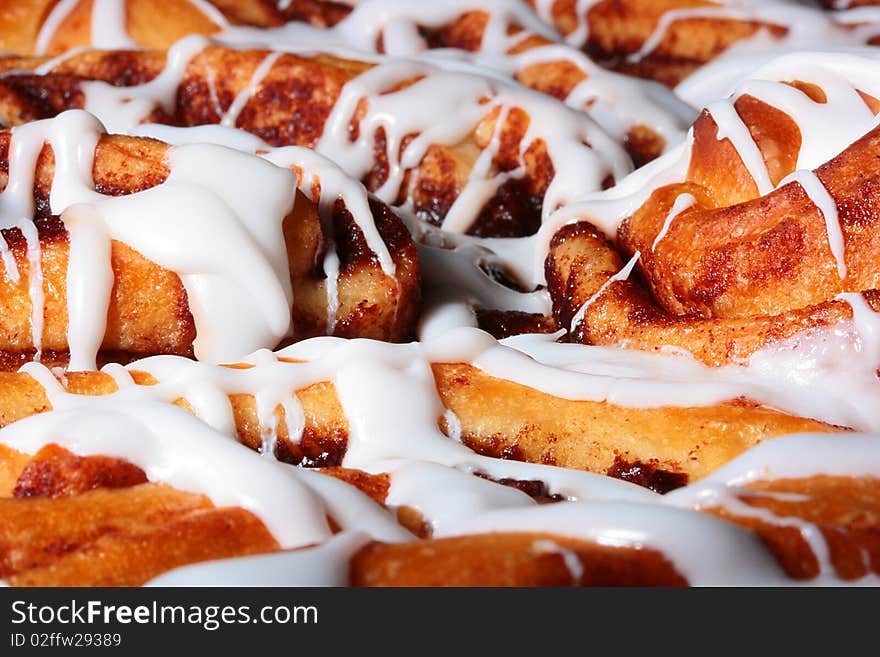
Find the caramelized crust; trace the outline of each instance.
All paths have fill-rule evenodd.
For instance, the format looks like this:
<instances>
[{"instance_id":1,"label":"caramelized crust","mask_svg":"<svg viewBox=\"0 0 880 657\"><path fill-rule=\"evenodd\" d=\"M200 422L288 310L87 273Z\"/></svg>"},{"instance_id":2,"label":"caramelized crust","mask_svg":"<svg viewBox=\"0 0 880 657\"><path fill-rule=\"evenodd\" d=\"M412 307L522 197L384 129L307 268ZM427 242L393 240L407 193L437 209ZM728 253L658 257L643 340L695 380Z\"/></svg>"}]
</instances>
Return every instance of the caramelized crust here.
<instances>
[{"instance_id":1,"label":"caramelized crust","mask_svg":"<svg viewBox=\"0 0 880 657\"><path fill-rule=\"evenodd\" d=\"M366 245L364 236L342 204L335 208L333 220L335 246L340 256L339 295L336 335L401 341L409 336L416 317L419 295L417 253L407 231L398 218L382 203L371 202L376 225L396 264L395 280L387 277ZM104 352L122 352L121 361L140 355L171 354L191 356L195 329L183 286L178 276L154 264L123 243L112 242L113 287L103 348ZM317 206L299 192L293 210L285 219L283 225L295 298L293 316L297 339L325 333L327 292L322 267L324 246ZM67 315L66 298L68 238L62 222L48 211L48 197L54 170L54 157L50 146L45 146L37 164L35 191L45 299L42 344L50 361L64 361L67 349ZM104 135L97 146L93 171L96 191L111 195L130 194L161 184L169 174L164 159L168 146L156 140ZM28 285L29 263L26 243L18 228L2 230L20 271L18 283L6 275L0 281L0 365L12 370L32 356L34 347L30 330L31 303ZM0 132L0 185L5 186L10 132Z\"/></svg>"},{"instance_id":2,"label":"caramelized crust","mask_svg":"<svg viewBox=\"0 0 880 657\"><path fill-rule=\"evenodd\" d=\"M130 464L105 457L79 457L50 444L27 462L14 486L16 499L0 498L0 576L12 585L91 586L138 585L169 569L197 561L258 553L279 549L277 543L254 515L240 508L215 509L205 497L182 492L160 484L143 483L142 472ZM4 462L11 451L4 447Z\"/></svg>"},{"instance_id":3,"label":"caramelized crust","mask_svg":"<svg viewBox=\"0 0 880 657\"><path fill-rule=\"evenodd\" d=\"M12 492L12 498L23 498L46 497L52 498L67 497L81 494L96 488L123 488L147 483L146 474L139 468L119 459L101 456L81 457L55 445L48 445L37 452L18 477Z\"/></svg>"},{"instance_id":4,"label":"caramelized crust","mask_svg":"<svg viewBox=\"0 0 880 657\"><path fill-rule=\"evenodd\" d=\"M661 188L620 228L620 240L626 252L642 251L641 267L658 302L670 312L722 318L774 315L824 302L842 292L870 290L880 286L880 269L876 264L880 255L880 230L876 218L880 212L880 167L877 156L880 151L880 129L873 130L815 171L836 203L845 246L847 277L840 279L830 245L824 216L798 183L790 183L762 197L729 139L717 140L717 126L709 113L704 113L694 126L694 154L686 182ZM736 102L736 109L756 136L774 185L795 170L801 142L798 126L788 115L746 95ZM677 195L686 192L697 197L697 205L677 216L667 234L652 253L652 244Z\"/></svg>"},{"instance_id":5,"label":"caramelized crust","mask_svg":"<svg viewBox=\"0 0 880 657\"><path fill-rule=\"evenodd\" d=\"M716 366L744 362L757 351L808 330L826 328L852 318L852 308L845 301L830 301L773 315L724 318L705 318L695 314L676 314L663 309L635 276L612 283L588 307L581 322L569 336L570 340L589 344L622 346L628 348L660 352L672 348L683 349L706 364ZM548 281L554 304L554 315L560 327L569 327L579 309L599 292L603 284L620 271L624 263L619 254L591 224L571 224L556 235L547 261ZM880 309L875 292L865 295L871 306Z\"/></svg>"}]
</instances>

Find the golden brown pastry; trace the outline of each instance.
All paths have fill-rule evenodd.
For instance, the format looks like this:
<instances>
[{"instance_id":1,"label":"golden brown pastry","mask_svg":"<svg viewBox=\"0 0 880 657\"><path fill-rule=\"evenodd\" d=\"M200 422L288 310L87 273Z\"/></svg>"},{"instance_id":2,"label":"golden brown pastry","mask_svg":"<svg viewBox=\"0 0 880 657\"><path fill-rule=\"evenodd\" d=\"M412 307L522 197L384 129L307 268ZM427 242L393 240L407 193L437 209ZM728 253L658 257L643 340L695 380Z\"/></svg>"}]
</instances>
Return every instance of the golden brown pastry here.
<instances>
[{"instance_id":1,"label":"golden brown pastry","mask_svg":"<svg viewBox=\"0 0 880 657\"><path fill-rule=\"evenodd\" d=\"M81 457L55 445L48 445L31 457L3 448L4 461L17 463L0 478L0 516L3 520L0 544L0 573L10 585L139 585L170 569L212 559L264 554L268 558L302 558L318 547L283 553L265 525L252 513L237 507L217 508L204 496L185 493L164 484L148 483L143 470L121 460L97 456ZM354 586L647 586L678 586L697 583L699 567L657 547L604 546L578 537L576 531L500 532L392 542L354 542L328 558L339 560L342 580ZM674 523L695 523L692 528L742 541L743 553L736 557L785 582L806 581L836 576L847 582L878 573L877 497L880 486L876 477L813 476L751 481L744 486L725 488L705 507L705 513L727 519L748 531L703 516L701 511L675 511L692 492L687 491L668 506L658 500L654 511ZM563 517L575 511L570 503L555 503L547 510ZM362 487L365 481L352 473L346 480ZM36 512L43 518L38 527L27 520ZM651 535L648 544L664 540Z\"/></svg>"}]
</instances>

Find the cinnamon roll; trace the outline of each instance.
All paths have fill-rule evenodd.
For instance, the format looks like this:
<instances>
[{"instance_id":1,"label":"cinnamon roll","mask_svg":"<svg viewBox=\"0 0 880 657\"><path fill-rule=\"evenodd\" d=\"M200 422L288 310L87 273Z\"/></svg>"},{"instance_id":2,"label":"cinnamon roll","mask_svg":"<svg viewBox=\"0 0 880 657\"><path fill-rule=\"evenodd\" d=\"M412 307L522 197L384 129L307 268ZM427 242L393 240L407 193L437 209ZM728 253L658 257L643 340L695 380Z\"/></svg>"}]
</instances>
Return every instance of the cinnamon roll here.
<instances>
[{"instance_id":1,"label":"cinnamon roll","mask_svg":"<svg viewBox=\"0 0 880 657\"><path fill-rule=\"evenodd\" d=\"M795 0L596 0L585 2L570 0L529 0L539 15L560 31L566 42L615 70L660 81L672 87L681 86L681 95L691 103L694 99L694 80L686 80L697 71L700 84L713 85L708 99L715 100L730 92L730 88L719 88L748 74L756 61L763 61L786 52L812 50L820 44L823 49L846 50L877 41L877 16L850 12L823 13L809 3ZM850 5L838 2L838 9L848 9ZM699 70L716 61L718 65ZM704 95L699 102L709 102Z\"/></svg>"},{"instance_id":2,"label":"cinnamon roll","mask_svg":"<svg viewBox=\"0 0 880 657\"><path fill-rule=\"evenodd\" d=\"M880 572L880 413L877 409L880 328L875 236L880 96L873 8L788 2L492 1L391 2L177 0L157 6L137 0L33 0L0 8L0 138L0 351L0 579L8 585L744 585L874 585Z\"/></svg>"},{"instance_id":3,"label":"cinnamon roll","mask_svg":"<svg viewBox=\"0 0 880 657\"><path fill-rule=\"evenodd\" d=\"M257 44L283 50L314 44L323 51L348 52L353 46L364 51L407 57L428 51L444 57L455 51L454 60L464 59L495 70L537 90L566 101L571 107L588 112L601 126L624 145L639 163L652 159L679 138L690 117L690 109L660 87L634 84L626 78L602 69L583 54L555 41L555 35L521 2L507 0L485 8L449 0L429 6L376 0L351 4L317 1L272 4L260 1L192 2L177 0L165 4L158 20L145 4L127 0L115 10L82 2L42 3L45 20L34 28L4 35L0 24L0 48L13 52L52 56L86 46L119 49L142 47L165 49L181 38L191 34L210 35L220 43Z\"/></svg>"},{"instance_id":4,"label":"cinnamon roll","mask_svg":"<svg viewBox=\"0 0 880 657\"><path fill-rule=\"evenodd\" d=\"M716 102L703 111L680 155L656 171L657 184L648 183L619 205L598 199L570 213L588 217L593 207L608 230L616 232L619 254L592 225L569 225L554 237L547 266L558 322L573 329L575 339L596 344L617 344L635 348L679 347L713 366L746 361L775 344L791 349L817 335L846 324L858 326L856 333L871 330L877 283L872 182L875 170L877 92L859 72L873 68L873 58L829 54L819 57L788 56L767 67L728 100ZM834 133L823 127L835 116L849 117ZM628 275L637 271L645 285Z\"/></svg>"},{"instance_id":5,"label":"cinnamon roll","mask_svg":"<svg viewBox=\"0 0 880 657\"><path fill-rule=\"evenodd\" d=\"M419 216L450 231L489 237L515 237L535 233L545 208L555 208L587 190L597 190L626 175L633 168L625 153L589 118L541 95L474 72L450 71L430 63L396 60L375 64L327 55L304 55L213 46L200 37L188 37L167 52L89 51L54 61L10 57L0 60L4 75L1 120L9 125L54 115L66 109L82 108L95 114L112 132L132 132L144 121L185 127L217 124L248 131L272 146L305 146L327 156L389 204L410 207ZM35 75L21 73L35 68L43 73Z\"/></svg>"}]
</instances>

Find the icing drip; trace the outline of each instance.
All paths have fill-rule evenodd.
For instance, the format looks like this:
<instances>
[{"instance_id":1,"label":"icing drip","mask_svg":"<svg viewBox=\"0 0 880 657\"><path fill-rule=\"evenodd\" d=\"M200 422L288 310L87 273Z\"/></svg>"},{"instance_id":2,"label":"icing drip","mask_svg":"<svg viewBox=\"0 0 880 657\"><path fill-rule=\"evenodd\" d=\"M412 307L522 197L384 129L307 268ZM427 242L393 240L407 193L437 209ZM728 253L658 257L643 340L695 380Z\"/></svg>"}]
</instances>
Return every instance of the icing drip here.
<instances>
[{"instance_id":1,"label":"icing drip","mask_svg":"<svg viewBox=\"0 0 880 657\"><path fill-rule=\"evenodd\" d=\"M750 131L737 112L732 103L725 101L711 104L707 109L717 125L717 140L728 139L736 150L758 189L758 193L763 196L767 194L774 189L766 163L762 154L752 136Z\"/></svg>"},{"instance_id":2,"label":"icing drip","mask_svg":"<svg viewBox=\"0 0 880 657\"><path fill-rule=\"evenodd\" d=\"M49 13L43 23L37 36L35 47L35 51L37 55L41 55L45 54L57 30L66 19L72 10L79 4L79 0L59 0Z\"/></svg>"},{"instance_id":3,"label":"icing drip","mask_svg":"<svg viewBox=\"0 0 880 657\"><path fill-rule=\"evenodd\" d=\"M395 272L395 264L375 224L369 205L368 195L362 184L348 177L342 169L330 160L307 148L291 146L278 148L272 147L257 137L243 131L215 125L181 128L155 124L142 124L131 130L132 135L153 137L174 145L207 143L219 145L246 153L258 155L277 166L296 171L299 179L298 188L311 200L319 204L323 220L327 221L337 199L341 199L362 233L367 244L376 257L384 273L393 279ZM325 260L325 267L332 270L336 265ZM313 192L316 188L322 191L317 198ZM325 225L324 236L331 234ZM328 291L328 299L335 295Z\"/></svg>"},{"instance_id":4,"label":"icing drip","mask_svg":"<svg viewBox=\"0 0 880 657\"><path fill-rule=\"evenodd\" d=\"M126 0L92 0L91 23L91 41L94 46L106 49L132 49L137 48L137 44L129 37L126 24Z\"/></svg>"},{"instance_id":5,"label":"icing drip","mask_svg":"<svg viewBox=\"0 0 880 657\"><path fill-rule=\"evenodd\" d=\"M85 97L84 109L98 117L111 133L125 133L144 120L158 107L169 114L173 114L179 86L189 62L206 47L209 41L201 35L191 35L180 40L167 51L166 66L157 77L143 84L129 87L117 87L101 81L86 81L81 83L80 87Z\"/></svg>"},{"instance_id":6,"label":"icing drip","mask_svg":"<svg viewBox=\"0 0 880 657\"><path fill-rule=\"evenodd\" d=\"M572 580L572 585L576 586L580 584L582 578L584 573L584 567L576 553L560 546L553 541L544 539L533 542L533 551L538 554L555 554L560 556L571 574Z\"/></svg>"}]
</instances>

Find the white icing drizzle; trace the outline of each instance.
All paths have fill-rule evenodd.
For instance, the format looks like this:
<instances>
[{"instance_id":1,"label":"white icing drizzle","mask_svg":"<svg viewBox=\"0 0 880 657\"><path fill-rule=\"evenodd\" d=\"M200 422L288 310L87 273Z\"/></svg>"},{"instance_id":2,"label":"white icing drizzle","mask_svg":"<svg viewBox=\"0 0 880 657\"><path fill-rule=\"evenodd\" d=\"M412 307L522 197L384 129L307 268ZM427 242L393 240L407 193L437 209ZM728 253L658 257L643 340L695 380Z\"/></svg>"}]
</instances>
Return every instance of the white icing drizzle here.
<instances>
[{"instance_id":1,"label":"white icing drizzle","mask_svg":"<svg viewBox=\"0 0 880 657\"><path fill-rule=\"evenodd\" d=\"M678 195L665 219L660 231L652 244L651 251L655 251L658 245L667 234L673 222L680 214L694 206L697 201L693 195L688 193Z\"/></svg>"},{"instance_id":2,"label":"white icing drizzle","mask_svg":"<svg viewBox=\"0 0 880 657\"><path fill-rule=\"evenodd\" d=\"M91 41L94 46L107 49L137 49L137 44L129 37L126 24L127 16L125 0L92 0L91 21Z\"/></svg>"},{"instance_id":3,"label":"white icing drizzle","mask_svg":"<svg viewBox=\"0 0 880 657\"><path fill-rule=\"evenodd\" d=\"M717 139L721 141L727 139L733 145L754 182L760 195L765 195L774 189L765 159L751 133L736 110L733 104L726 101L711 104L707 109L717 125Z\"/></svg>"},{"instance_id":4,"label":"white icing drizzle","mask_svg":"<svg viewBox=\"0 0 880 657\"><path fill-rule=\"evenodd\" d=\"M95 257L108 251L111 238L126 243L156 263L179 274L187 291L197 330L195 345L197 357L215 362L236 359L260 346L274 347L289 331L292 300L287 255L281 230L282 218L291 210L296 180L289 169L298 170L303 191L311 197L317 185L323 189L320 199L323 214L328 215L336 198L342 198L387 275L394 277L395 264L376 228L363 186L347 178L337 166L304 148L263 149L261 140L244 140L245 146L231 138L240 132L213 126L216 139L246 151L262 150L262 159L214 145L185 144L169 150L170 175L163 185L129 196L109 197L96 193L91 178L93 152L103 128L94 118L82 111L70 111L52 120L31 123L14 130L10 159L10 182L0 198L4 227L20 227L28 242L30 296L33 301L32 330L38 352L41 344L43 303L39 244L33 222L33 176L39 151L47 141L55 151L56 169L50 196L51 211L61 215L71 231L68 277L69 339L72 369L92 369L103 338L113 279L108 258ZM328 332L335 327L338 258L331 247L324 262L328 277ZM203 137L184 130L168 128L158 133L175 141L206 141ZM7 248L7 273L14 280L18 272ZM169 243L162 235L173 234L184 237Z\"/></svg>"},{"instance_id":5,"label":"white icing drizzle","mask_svg":"<svg viewBox=\"0 0 880 657\"><path fill-rule=\"evenodd\" d=\"M880 477L880 436L794 436L767 441L700 482L663 497L623 482L582 472L478 456L462 444L462 422L438 397L430 364L468 362L488 374L567 399L601 401L633 407L702 406L743 396L786 411L864 430L880 431L876 373L880 360L880 320L860 294L840 295L853 309L853 320L768 347L745 363L711 369L682 354L654 354L554 342L558 335L523 335L498 342L476 328L472 306L548 313L547 292L516 293L491 280L480 267L496 266L533 287L543 282L543 260L552 235L562 224L587 218L609 234L660 185L682 181L691 160L692 136L609 191L597 192L607 172L621 179L630 166L614 142L582 115L503 79L536 61L570 60L588 75L565 102L590 112L616 139L639 120L668 138L683 125L654 108L666 101L656 89L604 73L585 57L557 44L508 55L530 32L558 38L519 2L485 2L489 19L480 52L470 57L441 52L416 60L385 60L347 85L317 148L340 166L304 148L271 148L256 137L220 125L189 129L140 125L158 105L171 111L187 63L208 41L193 36L172 47L165 70L149 84L126 88L86 82L86 106L114 130L157 136L176 145L167 157L172 172L164 185L127 197L107 198L93 192L92 157L103 127L80 111L13 130L8 186L0 196L0 228L21 228L28 246L34 344L40 350L43 305L39 245L33 222L33 170L43 143L51 144L57 165L49 203L71 233L68 296L72 369L94 367L113 278L108 262L110 239L120 240L182 277L198 330L197 355L202 361L237 360L248 351L274 344L288 332L292 299L280 224L292 207L295 170L300 190L319 204L323 217L341 197L389 277L395 266L376 229L363 186L346 176L362 177L372 166L373 137L380 127L386 131L390 177L377 195L393 204L399 197L405 172L418 165L431 143L455 145L489 112L524 108L532 118L519 155L537 139L544 139L557 172L543 204L543 226L533 238L482 240L461 235L498 186L523 172L493 172L500 131L481 154L441 233L409 220L418 237L428 299L417 343L399 345L328 337L303 341L275 353L262 348L244 360L254 366L239 370L165 355L103 368L120 386L116 393L96 398L70 394L48 369L33 362L22 369L42 384L54 410L0 429L0 443L34 454L43 444L58 443L78 453L117 455L143 468L151 479L208 495L215 504L243 506L257 515L284 547L305 549L186 567L161 576L154 584L344 584L350 557L371 538L392 542L412 539L386 511L345 483L261 457L238 444L229 394L255 395L264 456L273 456L282 414L291 441L301 439L306 419L294 392L321 381L333 382L350 427L344 467L391 474L388 506L416 508L438 537L502 531L535 531L617 546L660 550L692 584L791 584L753 534L698 511L712 505L800 530L820 563L820 576L808 584L839 584L822 533L809 522L775 517L741 501L744 484L761 479L831 474ZM789 55L769 64L765 53L737 64L711 84L733 97L709 105L721 139L730 139L763 195L773 189L762 154L732 104L746 93L788 112L802 130L797 172L781 183L798 182L822 213L840 277L846 276L843 239L833 199L811 171L877 124L855 89L880 96L873 57L845 52ZM418 5L366 0L333 31L298 25L267 31L231 27L202 0L191 2L225 30L221 40L273 45L220 122L231 127L283 50L309 49L341 36L371 52L381 36L389 54L417 55L427 48L415 25L441 26L473 5L457 0ZM635 58L651 53L674 20L701 15L754 18L790 27L783 40L762 33L747 42L778 52L811 34L834 33L834 49L868 33L857 28L846 32L812 10L804 27L792 23L804 13L789 3L743 1L712 9L669 12ZM97 0L92 17L93 42L130 47L123 2ZM500 479L538 480L569 501L547 506L473 473ZM323 265L327 276L328 333L335 328L338 261L331 243ZM76 2L63 0L52 9L37 39L42 53ZM577 555L543 539L534 550L559 554L577 582L584 572ZM590 0L577 0L578 27L565 41L577 44L588 39ZM798 79L819 84L828 100L817 104L799 90L776 82ZM676 216L696 203L689 193L677 197L652 248L662 240ZM577 312L572 329L607 286L630 275L639 253ZM348 140L348 126L360 99L369 100L356 142ZM19 278L6 242L0 248L8 278ZM136 386L130 371L150 372L159 384ZM536 1L538 15L551 21L553 0ZM176 250L159 236L171 230L187 248ZM185 397L196 417L168 404ZM686 97L702 93L697 83L677 90ZM331 538L327 513L345 530ZM474 76L475 64L501 72ZM745 69L753 79L733 89ZM649 97L650 108L628 110ZM301 37L297 47L277 42ZM418 135L401 151L404 136ZM509 36L510 25L526 28Z\"/></svg>"},{"instance_id":6,"label":"white icing drizzle","mask_svg":"<svg viewBox=\"0 0 880 657\"><path fill-rule=\"evenodd\" d=\"M375 135L380 128L385 131L389 176L375 194L387 202L394 203L400 193L405 172L417 166L431 144L453 145L462 141L482 119L495 108L502 112L511 107L523 108L530 117L529 127L520 145L521 157L535 140L543 139L552 162L557 163L555 175L544 196L543 211L545 216L558 207L580 197L585 190L600 189L608 173L620 178L631 168L624 153L584 115L560 106L557 102L541 94L513 86L505 81L442 69L426 63L404 60L393 60L374 67L346 84L340 97L327 120L316 150L336 162L352 177L363 178L373 166ZM503 178L490 180L488 189L482 179L471 179L459 195L456 212L444 229L464 232L476 217L492 187L503 182ZM369 98L367 113L360 119L358 138L352 142L348 131L362 98ZM464 214L470 221L462 221L461 206L466 199L470 208ZM410 80L418 80L409 86L393 92L400 84ZM418 135L401 149L404 136Z\"/></svg>"},{"instance_id":7,"label":"white icing drizzle","mask_svg":"<svg viewBox=\"0 0 880 657\"><path fill-rule=\"evenodd\" d=\"M533 543L533 551L537 554L555 554L561 557L572 578L572 585L579 586L584 573L584 568L578 555L571 550L564 548L551 540L541 539Z\"/></svg>"},{"instance_id":8,"label":"white icing drizzle","mask_svg":"<svg viewBox=\"0 0 880 657\"><path fill-rule=\"evenodd\" d=\"M847 275L847 268L845 260L845 241L839 220L837 204L825 186L815 173L811 171L797 170L781 181L780 186L793 182L798 183L823 215L830 249L835 260L838 274L841 279L845 279Z\"/></svg>"},{"instance_id":9,"label":"white icing drizzle","mask_svg":"<svg viewBox=\"0 0 880 657\"><path fill-rule=\"evenodd\" d=\"M259 87L263 80L268 74L281 53L275 52L268 55L258 66L255 70L249 82L237 95L228 109L223 115L220 121L220 126L234 127L240 113Z\"/></svg>"},{"instance_id":10,"label":"white icing drizzle","mask_svg":"<svg viewBox=\"0 0 880 657\"><path fill-rule=\"evenodd\" d=\"M85 97L84 109L98 117L110 132L124 133L143 121L158 107L169 113L173 113L179 86L189 62L206 47L209 41L201 35L192 35L184 38L173 45L167 52L165 67L160 74L150 81L140 85L129 87L117 87L101 81L86 81L81 83L80 87Z\"/></svg>"},{"instance_id":11,"label":"white icing drizzle","mask_svg":"<svg viewBox=\"0 0 880 657\"><path fill-rule=\"evenodd\" d=\"M352 179L337 165L327 158L307 148L292 146L275 148L255 136L243 131L215 125L181 128L155 124L141 124L130 131L131 135L153 137L174 145L207 143L220 145L250 154L255 154L278 166L296 171L299 179L298 188L311 200L319 204L323 220L328 218L337 199L341 199L364 235L365 241L376 257L384 273L390 277L394 277L396 266L375 224L369 205L368 194L361 183ZM329 269L335 268L332 261L325 260L325 271L330 279ZM315 197L315 188L321 189L320 197ZM333 249L329 247L327 259L331 258ZM325 226L325 239L330 235ZM328 289L328 299L334 297Z\"/></svg>"},{"instance_id":12,"label":"white icing drizzle","mask_svg":"<svg viewBox=\"0 0 880 657\"><path fill-rule=\"evenodd\" d=\"M187 0L188 3L200 11L205 16L211 20L214 24L221 28L229 27L229 22L223 12L209 0Z\"/></svg>"},{"instance_id":13,"label":"white icing drizzle","mask_svg":"<svg viewBox=\"0 0 880 657\"><path fill-rule=\"evenodd\" d=\"M632 257L624 266L621 270L612 276L602 284L598 290L582 305L572 319L570 326L570 331L574 332L583 321L585 315L590 306L599 298L603 295L610 286L619 281L624 281L628 279L641 256L641 252L637 251Z\"/></svg>"},{"instance_id":14,"label":"white icing drizzle","mask_svg":"<svg viewBox=\"0 0 880 657\"><path fill-rule=\"evenodd\" d=\"M626 57L631 62L638 62L653 53L660 44L673 23L684 20L707 18L719 18L743 21L753 19L753 14L727 7L722 8L714 7L694 7L681 9L672 9L662 14L657 26L638 51ZM743 4L749 5L753 4L747 0ZM727 1L726 5L734 4Z\"/></svg>"},{"instance_id":15,"label":"white icing drizzle","mask_svg":"<svg viewBox=\"0 0 880 657\"><path fill-rule=\"evenodd\" d=\"M729 94L738 84L775 59L783 59L787 54L810 57L821 51L823 55L854 54L861 56L875 56L876 48L863 46L880 32L880 14L875 7L866 7L843 12L824 12L801 5L775 0L740 9L741 17L747 20L754 19L785 27L785 35L773 36L760 29L753 37L737 42L714 60L704 65L675 88L676 94L692 105L700 106ZM719 16L726 10L720 7Z\"/></svg>"},{"instance_id":16,"label":"white icing drizzle","mask_svg":"<svg viewBox=\"0 0 880 657\"><path fill-rule=\"evenodd\" d=\"M75 47L64 52L46 61L42 64L34 69L33 72L39 75L43 75L49 73L58 66L66 61L83 53L90 49L86 47Z\"/></svg>"},{"instance_id":17,"label":"white icing drizzle","mask_svg":"<svg viewBox=\"0 0 880 657\"><path fill-rule=\"evenodd\" d=\"M370 535L359 532L343 532L315 547L256 556L213 561L173 569L149 581L146 586L174 587L209 586L251 586L274 587L305 586L346 586L349 582L349 561L355 553L370 541Z\"/></svg>"},{"instance_id":18,"label":"white icing drizzle","mask_svg":"<svg viewBox=\"0 0 880 657\"><path fill-rule=\"evenodd\" d=\"M589 504L563 502L555 504L514 510L494 510L463 521L455 530L456 535L493 532L516 531L547 532L598 543L611 547L635 547L656 549L672 560L676 568L692 585L713 586L723 585L756 586L789 583L776 563L754 535L733 525L704 514L680 510L660 504L642 505L636 503L594 502ZM694 535L700 537L699 542L693 540Z\"/></svg>"},{"instance_id":19,"label":"white icing drizzle","mask_svg":"<svg viewBox=\"0 0 880 657\"><path fill-rule=\"evenodd\" d=\"M37 55L41 55L45 54L58 29L75 7L79 4L80 0L59 0L54 6L47 16L43 23L37 36L35 47L35 51Z\"/></svg>"},{"instance_id":20,"label":"white icing drizzle","mask_svg":"<svg viewBox=\"0 0 880 657\"><path fill-rule=\"evenodd\" d=\"M585 192L600 189L609 174L619 179L633 169L626 153L587 116L559 104L555 99L520 87L503 78L477 74L479 70L462 62L432 63L425 61L394 59L377 65L346 84L326 123L317 151L340 165L350 176L362 179L373 166L375 134L381 128L386 132L389 178L375 194L390 204L397 201L405 172L417 166L431 144L454 145L463 140L483 118L496 108L503 115L513 107L524 109L530 118L529 128L520 145L521 157L532 143L542 139L555 166L555 175L544 195L543 210L545 216L560 206L581 198ZM204 37L191 35L169 49L166 67L159 76L147 83L131 87L116 87L100 81L82 82L86 110L96 115L110 131L123 133L135 130L157 106L172 112L179 84L189 61L209 43ZM499 176L491 171L492 157L483 157L462 193L446 228L465 233L488 197L509 177L521 175L520 170ZM270 54L221 120L231 126L278 55ZM360 121L359 138L352 143L348 131L360 99L368 98L368 111ZM404 136L418 134L401 152ZM399 84L418 80L406 88L394 90Z\"/></svg>"},{"instance_id":21,"label":"white icing drizzle","mask_svg":"<svg viewBox=\"0 0 880 657\"><path fill-rule=\"evenodd\" d=\"M90 35L91 45L96 48L107 49L137 49L138 45L132 40L127 30L126 19L126 0L93 0L91 12ZM53 7L42 24L36 40L35 51L37 55L45 54L60 27L76 7L80 4L80 0L59 0ZM229 23L221 11L208 0L186 0L220 28L228 27Z\"/></svg>"},{"instance_id":22,"label":"white icing drizzle","mask_svg":"<svg viewBox=\"0 0 880 657\"><path fill-rule=\"evenodd\" d=\"M543 22L520 0L490 0L478 3L471 0L441 0L429 3L402 3L395 0L367 0L356 3L349 15L332 28L322 29L294 22L273 30L230 27L215 37L222 42L237 44L261 44L272 48L289 50L310 47L333 50L354 48L361 52L376 53L381 40L383 53L393 57L412 57L418 55L441 66L467 62L511 77L535 63L562 61L582 71L588 77L571 91L565 101L570 106L587 112L610 134L621 141L632 126L641 125L650 127L672 145L681 140L686 125L692 118L692 110L679 102L662 86L651 82L637 81L603 69L578 50L559 43L557 34ZM486 13L488 18L481 44L475 53L447 48L431 50L419 32L418 27L441 28L467 12L476 10ZM526 41L531 35L539 35L555 42L512 54L516 46Z\"/></svg>"}]
</instances>

